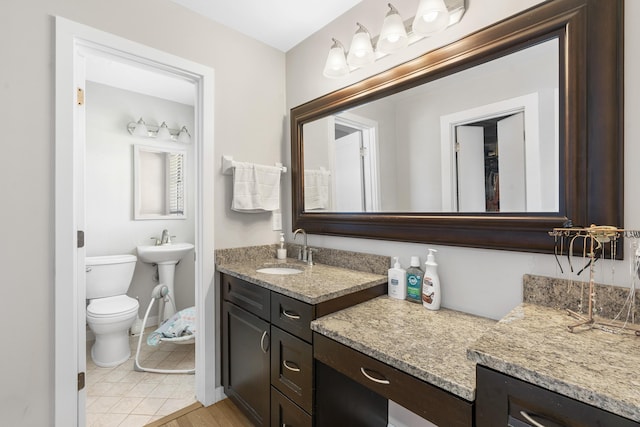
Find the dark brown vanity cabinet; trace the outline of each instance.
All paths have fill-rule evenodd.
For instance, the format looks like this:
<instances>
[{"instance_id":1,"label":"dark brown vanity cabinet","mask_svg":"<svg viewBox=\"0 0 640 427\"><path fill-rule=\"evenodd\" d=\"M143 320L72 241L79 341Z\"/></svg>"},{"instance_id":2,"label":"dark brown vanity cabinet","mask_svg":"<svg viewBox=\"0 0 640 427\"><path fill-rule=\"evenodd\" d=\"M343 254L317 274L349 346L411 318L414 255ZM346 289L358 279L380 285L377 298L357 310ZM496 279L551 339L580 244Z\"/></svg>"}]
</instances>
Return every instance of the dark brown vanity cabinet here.
<instances>
[{"instance_id":1,"label":"dark brown vanity cabinet","mask_svg":"<svg viewBox=\"0 0 640 427\"><path fill-rule=\"evenodd\" d=\"M510 426L519 427L537 426L542 425L548 427L598 427L609 426L624 427L639 426L640 424L633 421L529 383L478 365L477 370L476 412L476 427Z\"/></svg>"},{"instance_id":2,"label":"dark brown vanity cabinet","mask_svg":"<svg viewBox=\"0 0 640 427\"><path fill-rule=\"evenodd\" d=\"M250 419L256 426L293 427L309 427L313 426L314 396L315 389L314 376L313 340L310 322L316 318L367 300L386 293L386 283L374 287L317 304L311 305L226 274L221 274L222 296L222 374L225 393Z\"/></svg>"}]
</instances>

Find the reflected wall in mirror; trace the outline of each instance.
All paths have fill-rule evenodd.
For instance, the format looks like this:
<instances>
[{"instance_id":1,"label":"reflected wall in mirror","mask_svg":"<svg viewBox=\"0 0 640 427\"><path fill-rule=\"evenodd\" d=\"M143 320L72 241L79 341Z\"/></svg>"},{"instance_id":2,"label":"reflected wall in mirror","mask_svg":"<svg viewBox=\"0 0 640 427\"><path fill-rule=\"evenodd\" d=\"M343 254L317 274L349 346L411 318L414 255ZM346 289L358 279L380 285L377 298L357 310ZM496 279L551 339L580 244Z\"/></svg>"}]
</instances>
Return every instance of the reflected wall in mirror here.
<instances>
[{"instance_id":1,"label":"reflected wall in mirror","mask_svg":"<svg viewBox=\"0 0 640 427\"><path fill-rule=\"evenodd\" d=\"M559 58L558 37L430 82L304 124L304 211L345 212L557 212L559 205L559 139L558 118Z\"/></svg>"},{"instance_id":2,"label":"reflected wall in mirror","mask_svg":"<svg viewBox=\"0 0 640 427\"><path fill-rule=\"evenodd\" d=\"M541 4L420 57L291 109L292 189L293 228L303 228L310 233L538 252L553 252L553 241L547 232L568 223L623 225L623 54L623 0L554 0Z\"/></svg>"},{"instance_id":3,"label":"reflected wall in mirror","mask_svg":"<svg viewBox=\"0 0 640 427\"><path fill-rule=\"evenodd\" d=\"M186 219L185 207L186 185L185 180L186 150L168 149L135 144L134 149L134 219L138 220L159 219Z\"/></svg>"}]
</instances>

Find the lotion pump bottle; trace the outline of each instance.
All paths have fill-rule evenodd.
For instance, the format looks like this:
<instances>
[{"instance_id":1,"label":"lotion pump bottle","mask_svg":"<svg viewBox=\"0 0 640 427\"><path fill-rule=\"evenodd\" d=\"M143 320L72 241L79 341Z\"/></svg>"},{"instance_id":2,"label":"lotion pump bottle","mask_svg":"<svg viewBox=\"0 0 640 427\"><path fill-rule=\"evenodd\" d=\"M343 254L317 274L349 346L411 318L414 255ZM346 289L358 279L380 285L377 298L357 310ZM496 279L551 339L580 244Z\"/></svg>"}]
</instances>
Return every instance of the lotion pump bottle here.
<instances>
[{"instance_id":1,"label":"lotion pump bottle","mask_svg":"<svg viewBox=\"0 0 640 427\"><path fill-rule=\"evenodd\" d=\"M398 257L393 257L394 263L393 267L388 270L388 295L393 298L405 300L406 296L406 272L401 266L399 262Z\"/></svg>"},{"instance_id":2,"label":"lotion pump bottle","mask_svg":"<svg viewBox=\"0 0 640 427\"><path fill-rule=\"evenodd\" d=\"M434 252L438 251L434 249L430 249L427 258L423 284L422 289L422 302L424 307L431 310L437 310L440 308L441 298L441 291L439 277L437 271L437 264L435 261Z\"/></svg>"}]
</instances>

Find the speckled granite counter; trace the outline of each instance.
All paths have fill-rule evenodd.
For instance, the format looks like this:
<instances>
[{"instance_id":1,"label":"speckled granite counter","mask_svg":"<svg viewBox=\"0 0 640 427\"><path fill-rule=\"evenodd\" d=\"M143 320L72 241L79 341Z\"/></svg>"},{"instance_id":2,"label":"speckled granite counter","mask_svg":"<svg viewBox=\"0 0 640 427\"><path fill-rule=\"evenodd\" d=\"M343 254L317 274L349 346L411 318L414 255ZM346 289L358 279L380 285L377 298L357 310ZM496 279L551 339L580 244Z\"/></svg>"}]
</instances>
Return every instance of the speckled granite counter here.
<instances>
[{"instance_id":1,"label":"speckled granite counter","mask_svg":"<svg viewBox=\"0 0 640 427\"><path fill-rule=\"evenodd\" d=\"M311 304L317 304L335 298L379 285L387 282L387 276L319 264L309 266L305 263L294 260L257 259L240 262L225 263L216 265L219 271L302 301ZM278 275L259 273L255 270L266 267L286 267L301 269L302 273L291 275Z\"/></svg>"},{"instance_id":2,"label":"speckled granite counter","mask_svg":"<svg viewBox=\"0 0 640 427\"><path fill-rule=\"evenodd\" d=\"M640 421L640 377L637 372L640 365L640 338L632 335L608 333L600 330L590 330L572 333L567 330L567 325L576 322L564 312L550 308L526 303L517 307L471 346L467 352L470 360L495 370L633 420Z\"/></svg>"},{"instance_id":3,"label":"speckled granite counter","mask_svg":"<svg viewBox=\"0 0 640 427\"><path fill-rule=\"evenodd\" d=\"M451 310L430 311L418 304L383 296L312 321L313 330L411 375L441 388L469 401L475 400L475 364L467 359L466 350L470 344L494 325L495 321Z\"/></svg>"}]
</instances>

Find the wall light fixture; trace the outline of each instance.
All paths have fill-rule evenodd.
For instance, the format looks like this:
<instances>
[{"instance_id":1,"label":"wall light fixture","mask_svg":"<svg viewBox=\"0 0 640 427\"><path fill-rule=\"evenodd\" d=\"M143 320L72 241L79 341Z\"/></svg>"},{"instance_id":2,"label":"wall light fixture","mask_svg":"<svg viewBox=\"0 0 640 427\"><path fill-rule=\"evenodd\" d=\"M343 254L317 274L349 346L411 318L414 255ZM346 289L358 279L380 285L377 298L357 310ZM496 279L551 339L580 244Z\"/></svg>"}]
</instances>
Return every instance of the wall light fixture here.
<instances>
[{"instance_id":1,"label":"wall light fixture","mask_svg":"<svg viewBox=\"0 0 640 427\"><path fill-rule=\"evenodd\" d=\"M141 117L137 122L131 122L127 124L127 129L130 134L137 136L153 138L160 140L170 141L174 141L186 144L191 143L191 136L185 125L180 129L172 129L167 126L165 121L159 126L147 125Z\"/></svg>"},{"instance_id":2,"label":"wall light fixture","mask_svg":"<svg viewBox=\"0 0 640 427\"><path fill-rule=\"evenodd\" d=\"M460 21L466 10L465 0L420 0L415 16L407 20L403 20L399 12L392 4L388 3L389 10L385 16L379 36L372 39L371 35L364 25L357 23L358 27L354 35L348 52L345 52L344 47L341 42L334 38L323 72L324 76L330 78L340 78L348 75L352 70L369 65L378 59L401 50L410 44L439 32Z\"/></svg>"}]
</instances>

